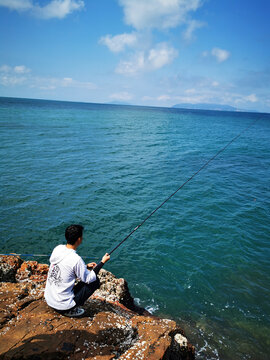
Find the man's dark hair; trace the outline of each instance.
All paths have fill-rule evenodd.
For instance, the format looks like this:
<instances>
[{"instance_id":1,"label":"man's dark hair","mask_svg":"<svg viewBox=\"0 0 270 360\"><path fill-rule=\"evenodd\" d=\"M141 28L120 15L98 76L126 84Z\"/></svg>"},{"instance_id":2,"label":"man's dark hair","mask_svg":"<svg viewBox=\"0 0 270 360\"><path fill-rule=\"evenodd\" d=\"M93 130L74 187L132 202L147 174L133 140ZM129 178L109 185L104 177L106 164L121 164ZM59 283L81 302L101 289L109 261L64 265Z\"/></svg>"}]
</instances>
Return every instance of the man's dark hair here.
<instances>
[{"instance_id":1,"label":"man's dark hair","mask_svg":"<svg viewBox=\"0 0 270 360\"><path fill-rule=\"evenodd\" d=\"M84 227L81 225L74 224L69 226L68 226L65 231L65 236L67 243L67 244L74 245L76 241L77 241L79 237L82 237L82 235Z\"/></svg>"}]
</instances>

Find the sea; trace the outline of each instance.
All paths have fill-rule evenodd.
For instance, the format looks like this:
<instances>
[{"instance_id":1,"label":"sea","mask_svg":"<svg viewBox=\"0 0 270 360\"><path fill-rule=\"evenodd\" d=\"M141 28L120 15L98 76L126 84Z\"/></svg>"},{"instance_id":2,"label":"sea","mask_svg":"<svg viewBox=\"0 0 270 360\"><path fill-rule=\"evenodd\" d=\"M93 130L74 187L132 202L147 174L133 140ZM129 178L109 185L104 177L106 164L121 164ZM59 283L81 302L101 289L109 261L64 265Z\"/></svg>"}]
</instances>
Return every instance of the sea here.
<instances>
[{"instance_id":1,"label":"sea","mask_svg":"<svg viewBox=\"0 0 270 360\"><path fill-rule=\"evenodd\" d=\"M1 178L0 211L1 224L0 235L1 253L22 253L24 259L48 263L50 253L57 244L65 243L64 232L67 225L79 223L85 227L83 242L77 251L88 262L99 261L104 254L110 251L186 181L193 177L117 249L113 253L105 269L127 280L130 291L136 302L158 316L175 320L184 330L189 340L196 348L196 359L242 360L246 359L265 360L270 359L270 261L270 114L113 105L10 98L0 98L0 166ZM200 171L196 172L230 142L230 144Z\"/></svg>"}]
</instances>

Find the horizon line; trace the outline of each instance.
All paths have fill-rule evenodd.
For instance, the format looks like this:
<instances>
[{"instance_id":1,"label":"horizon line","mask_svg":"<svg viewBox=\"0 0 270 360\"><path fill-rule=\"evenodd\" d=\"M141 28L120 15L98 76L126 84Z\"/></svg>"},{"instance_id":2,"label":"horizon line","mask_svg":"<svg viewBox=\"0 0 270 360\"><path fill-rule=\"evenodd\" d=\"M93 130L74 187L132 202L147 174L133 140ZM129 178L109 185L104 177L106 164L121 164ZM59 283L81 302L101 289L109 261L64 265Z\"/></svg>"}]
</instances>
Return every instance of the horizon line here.
<instances>
[{"instance_id":1,"label":"horizon line","mask_svg":"<svg viewBox=\"0 0 270 360\"><path fill-rule=\"evenodd\" d=\"M221 112L244 113L249 113L254 114L254 113L270 115L270 112L263 112L256 110L243 110L239 109L233 110L219 110L209 109L195 108L197 109L184 107L183 108L179 107L174 107L177 105L181 105L181 103L170 106L145 105L127 104L119 102L119 103L120 104L116 103L96 102L72 100L47 99L43 98L34 98L22 97L8 96L4 96L0 95L0 98L13 99L31 100L42 101L63 102L70 103L76 103L87 104L102 105L119 106L132 107L136 107L164 109L182 110L199 111L210 111ZM216 105L226 106L230 106L232 105L218 104L213 104ZM196 106L196 102L195 104L189 104L192 106ZM183 105L187 105L187 103L183 103ZM205 103L205 105L209 104L210 106L210 103ZM200 105L203 103L199 103Z\"/></svg>"}]
</instances>

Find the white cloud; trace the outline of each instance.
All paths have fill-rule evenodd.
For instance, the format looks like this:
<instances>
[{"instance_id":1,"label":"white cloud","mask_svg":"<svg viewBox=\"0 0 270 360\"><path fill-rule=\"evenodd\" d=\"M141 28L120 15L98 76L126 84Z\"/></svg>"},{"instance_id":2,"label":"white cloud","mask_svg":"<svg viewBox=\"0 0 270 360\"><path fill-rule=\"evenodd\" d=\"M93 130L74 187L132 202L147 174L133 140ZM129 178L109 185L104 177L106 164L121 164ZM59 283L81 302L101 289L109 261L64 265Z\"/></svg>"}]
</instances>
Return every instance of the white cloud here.
<instances>
[{"instance_id":1,"label":"white cloud","mask_svg":"<svg viewBox=\"0 0 270 360\"><path fill-rule=\"evenodd\" d=\"M19 85L25 82L27 79L26 77L16 76L7 74L5 75L1 75L0 78L0 84L6 86L10 86Z\"/></svg>"},{"instance_id":2,"label":"white cloud","mask_svg":"<svg viewBox=\"0 0 270 360\"><path fill-rule=\"evenodd\" d=\"M33 13L38 17L45 19L56 18L60 18L60 19L65 17L74 11L81 10L84 6L84 1L80 0L53 0L48 4L44 6L41 6L37 5L33 6Z\"/></svg>"},{"instance_id":3,"label":"white cloud","mask_svg":"<svg viewBox=\"0 0 270 360\"><path fill-rule=\"evenodd\" d=\"M171 63L178 55L177 50L165 42L154 45L152 43L152 30L156 28L162 30L172 28L181 25L188 26L183 35L186 40L190 40L193 36L195 30L205 25L204 23L191 19L190 14L198 9L202 4L204 0L117 0L123 8L126 23L136 29L136 32L128 34L120 34L115 36L107 35L101 38L100 42L108 47L113 52L117 53L133 47L133 52L130 52L127 57L121 60L116 69L116 73L128 75L133 75L140 72L157 70Z\"/></svg>"},{"instance_id":4,"label":"white cloud","mask_svg":"<svg viewBox=\"0 0 270 360\"><path fill-rule=\"evenodd\" d=\"M210 102L209 98L209 94L199 94L195 95L195 94L192 96L175 96L174 98L177 102L182 103L188 103L192 104L203 103Z\"/></svg>"},{"instance_id":5,"label":"white cloud","mask_svg":"<svg viewBox=\"0 0 270 360\"><path fill-rule=\"evenodd\" d=\"M203 56L201 57L208 57L212 56L216 58L216 59L219 63L223 62L229 58L231 54L230 53L229 51L222 49L218 48L214 48L210 51L212 52L207 51L203 51L201 55Z\"/></svg>"},{"instance_id":6,"label":"white cloud","mask_svg":"<svg viewBox=\"0 0 270 360\"><path fill-rule=\"evenodd\" d=\"M84 0L54 0L50 1L47 5L42 6L32 0L0 0L0 6L6 7L11 10L22 11L28 11L32 14L40 18L46 19L55 18L63 18L74 11L81 10L84 6Z\"/></svg>"},{"instance_id":7,"label":"white cloud","mask_svg":"<svg viewBox=\"0 0 270 360\"><path fill-rule=\"evenodd\" d=\"M2 65L0 68L0 72L7 73L25 74L30 72L31 70L25 66L23 65L18 65L14 67L13 67L6 65Z\"/></svg>"},{"instance_id":8,"label":"white cloud","mask_svg":"<svg viewBox=\"0 0 270 360\"><path fill-rule=\"evenodd\" d=\"M229 82L209 77L202 77L195 76L187 70L184 73L173 75L170 79L164 78L161 82L161 87L151 88L150 92L146 86L144 97L141 98L141 102L150 105L154 105L171 106L179 103L198 104L216 104L233 106L241 110L255 110L264 109L269 112L269 108L270 102L268 105L269 96L265 96L266 94L249 91L245 89L237 87Z\"/></svg>"},{"instance_id":9,"label":"white cloud","mask_svg":"<svg viewBox=\"0 0 270 360\"><path fill-rule=\"evenodd\" d=\"M258 99L256 95L254 94L252 94L248 96L247 95L245 99L248 101L253 103L258 101Z\"/></svg>"},{"instance_id":10,"label":"white cloud","mask_svg":"<svg viewBox=\"0 0 270 360\"><path fill-rule=\"evenodd\" d=\"M31 85L29 85L33 88L38 88L42 90L50 90L58 88L77 88L91 90L96 89L96 85L94 83L90 82L84 82L76 80L73 79L69 77L61 78L49 78L39 77L35 77L31 79Z\"/></svg>"},{"instance_id":11,"label":"white cloud","mask_svg":"<svg viewBox=\"0 0 270 360\"><path fill-rule=\"evenodd\" d=\"M150 67L154 69L158 69L172 62L177 55L178 54L175 48L170 47L165 43L160 43L154 48L149 51L148 59L147 59L150 66Z\"/></svg>"},{"instance_id":12,"label":"white cloud","mask_svg":"<svg viewBox=\"0 0 270 360\"><path fill-rule=\"evenodd\" d=\"M91 90L96 89L96 85L92 82L82 81L75 80L70 77L58 78L54 78L33 76L29 74L32 71L24 65L19 65L12 67L8 65L2 65L0 68L0 84L4 86L11 86L23 84L23 83L31 88L36 88L44 90L52 90L58 88L71 88Z\"/></svg>"},{"instance_id":13,"label":"white cloud","mask_svg":"<svg viewBox=\"0 0 270 360\"><path fill-rule=\"evenodd\" d=\"M138 52L133 56L131 60L127 61L124 60L120 62L116 69L116 73L128 75L133 75L138 72L143 70L145 66L145 62L144 53L142 52Z\"/></svg>"},{"instance_id":14,"label":"white cloud","mask_svg":"<svg viewBox=\"0 0 270 360\"><path fill-rule=\"evenodd\" d=\"M27 76L22 76L32 71L25 66L24 65L20 65L13 67L6 65L2 65L0 68L0 74L1 72L0 79L0 84L6 86L10 86L19 85L23 83L27 80Z\"/></svg>"},{"instance_id":15,"label":"white cloud","mask_svg":"<svg viewBox=\"0 0 270 360\"><path fill-rule=\"evenodd\" d=\"M62 85L63 87L67 87L74 83L73 79L71 78L66 77L62 79Z\"/></svg>"},{"instance_id":16,"label":"white cloud","mask_svg":"<svg viewBox=\"0 0 270 360\"><path fill-rule=\"evenodd\" d=\"M2 65L0 68L0 72L2 72L7 73L11 71L12 69L10 66L6 65Z\"/></svg>"},{"instance_id":17,"label":"white cloud","mask_svg":"<svg viewBox=\"0 0 270 360\"><path fill-rule=\"evenodd\" d=\"M31 70L27 68L27 67L23 65L18 65L20 66L15 66L14 68L14 72L18 74L22 74L29 73Z\"/></svg>"},{"instance_id":18,"label":"white cloud","mask_svg":"<svg viewBox=\"0 0 270 360\"><path fill-rule=\"evenodd\" d=\"M135 33L130 33L132 34L123 33L125 34L120 34L115 36L107 35L103 37L100 39L100 43L105 45L113 52L120 52L124 50L126 46L130 47L136 44L137 40L137 37Z\"/></svg>"},{"instance_id":19,"label":"white cloud","mask_svg":"<svg viewBox=\"0 0 270 360\"><path fill-rule=\"evenodd\" d=\"M172 98L168 95L161 95L157 97L157 100L160 101L167 101L171 99Z\"/></svg>"},{"instance_id":20,"label":"white cloud","mask_svg":"<svg viewBox=\"0 0 270 360\"><path fill-rule=\"evenodd\" d=\"M32 1L33 0L0 0L0 6L6 7L10 9L11 10L24 11L32 9L33 6Z\"/></svg>"},{"instance_id":21,"label":"white cloud","mask_svg":"<svg viewBox=\"0 0 270 360\"><path fill-rule=\"evenodd\" d=\"M120 5L124 7L125 20L128 25L131 25L137 29L154 28L172 28L184 23L187 19L188 14L192 11L196 11L202 3L202 0L133 0L119 0Z\"/></svg>"},{"instance_id":22,"label":"white cloud","mask_svg":"<svg viewBox=\"0 0 270 360\"><path fill-rule=\"evenodd\" d=\"M132 99L133 97L133 95L127 92L120 92L118 93L114 93L109 96L110 98L111 99L119 101L128 101Z\"/></svg>"},{"instance_id":23,"label":"white cloud","mask_svg":"<svg viewBox=\"0 0 270 360\"><path fill-rule=\"evenodd\" d=\"M193 36L193 34L195 30L205 26L205 23L197 21L198 20L191 20L187 22L189 23L188 24L187 29L183 32L183 36L185 40L189 41L192 40Z\"/></svg>"},{"instance_id":24,"label":"white cloud","mask_svg":"<svg viewBox=\"0 0 270 360\"><path fill-rule=\"evenodd\" d=\"M236 104L249 102L253 103L258 102L258 99L256 95L254 94L249 94L251 95L243 96L239 95L239 96L235 101Z\"/></svg>"},{"instance_id":25,"label":"white cloud","mask_svg":"<svg viewBox=\"0 0 270 360\"><path fill-rule=\"evenodd\" d=\"M216 58L218 62L223 62L229 58L230 54L230 52L226 50L218 48L213 48L211 52L212 55Z\"/></svg>"},{"instance_id":26,"label":"white cloud","mask_svg":"<svg viewBox=\"0 0 270 360\"><path fill-rule=\"evenodd\" d=\"M155 47L146 52L142 51L138 52L128 61L121 61L116 70L117 73L131 75L135 74L142 71L151 71L159 69L168 64L172 62L176 57L178 53L174 48L169 46L165 43L160 43Z\"/></svg>"},{"instance_id":27,"label":"white cloud","mask_svg":"<svg viewBox=\"0 0 270 360\"><path fill-rule=\"evenodd\" d=\"M250 104L258 103L261 100L253 93L248 95L237 92L230 91L230 87L226 84L222 84L218 83L218 86L211 86L211 79L205 79L205 81L200 83L194 84L197 87L186 89L174 89L173 93L177 95L172 96L170 100L174 101L176 103L188 103L193 104L204 103L208 103L234 106L242 108L249 107ZM156 100L159 100L158 96Z\"/></svg>"},{"instance_id":28,"label":"white cloud","mask_svg":"<svg viewBox=\"0 0 270 360\"><path fill-rule=\"evenodd\" d=\"M155 100L155 98L151 96L145 95L147 96L143 96L142 99L142 101L150 101Z\"/></svg>"},{"instance_id":29,"label":"white cloud","mask_svg":"<svg viewBox=\"0 0 270 360\"><path fill-rule=\"evenodd\" d=\"M190 89L186 89L185 92L187 94L192 94L196 93L196 89L192 88Z\"/></svg>"},{"instance_id":30,"label":"white cloud","mask_svg":"<svg viewBox=\"0 0 270 360\"><path fill-rule=\"evenodd\" d=\"M167 102L168 106L169 104L173 105L177 103L188 103L193 104L211 102L212 95L208 93L197 93L195 89L189 89L183 92L183 94L175 95L167 95L167 94L155 96L156 97L148 96L144 96L141 101L150 101L156 103L160 102L161 101Z\"/></svg>"}]
</instances>

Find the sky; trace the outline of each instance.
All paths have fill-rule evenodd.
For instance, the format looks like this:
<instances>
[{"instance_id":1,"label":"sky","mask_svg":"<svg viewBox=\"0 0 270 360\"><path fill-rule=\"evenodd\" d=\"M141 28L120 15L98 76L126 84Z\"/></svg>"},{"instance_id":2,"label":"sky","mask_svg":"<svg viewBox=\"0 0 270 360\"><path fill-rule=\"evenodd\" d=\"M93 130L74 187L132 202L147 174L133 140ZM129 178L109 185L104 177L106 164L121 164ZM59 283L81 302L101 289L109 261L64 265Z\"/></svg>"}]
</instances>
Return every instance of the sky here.
<instances>
[{"instance_id":1,"label":"sky","mask_svg":"<svg viewBox=\"0 0 270 360\"><path fill-rule=\"evenodd\" d=\"M229 105L242 110L253 110L270 113L270 0L51 0L0 0L0 96L102 103L123 103L147 106L171 107L176 104L216 104Z\"/></svg>"}]
</instances>

